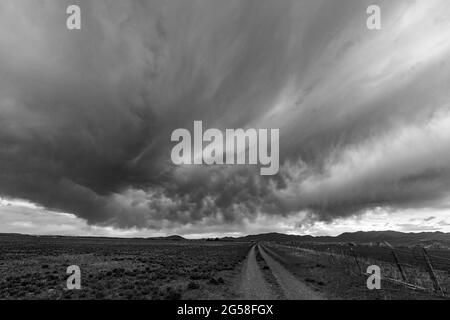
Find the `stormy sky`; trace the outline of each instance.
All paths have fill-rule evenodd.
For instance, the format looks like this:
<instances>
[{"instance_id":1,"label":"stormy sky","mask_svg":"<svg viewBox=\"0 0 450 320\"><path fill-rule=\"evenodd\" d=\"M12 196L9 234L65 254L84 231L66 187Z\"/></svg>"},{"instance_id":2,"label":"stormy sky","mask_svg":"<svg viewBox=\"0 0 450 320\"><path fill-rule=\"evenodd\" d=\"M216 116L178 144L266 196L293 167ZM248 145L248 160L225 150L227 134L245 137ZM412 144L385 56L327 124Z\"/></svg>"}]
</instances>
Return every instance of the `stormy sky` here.
<instances>
[{"instance_id":1,"label":"stormy sky","mask_svg":"<svg viewBox=\"0 0 450 320\"><path fill-rule=\"evenodd\" d=\"M333 0L149 0L42 1L23 0L0 2L0 232L51 233L126 235L132 234L159 235L178 233L185 235L209 235L238 234L273 231L320 234L362 229L395 229L403 231L450 230L450 3L446 0L413 1ZM275 176L261 176L256 166L175 166L171 161L171 132L178 128L191 129L195 120L202 120L204 128L280 128L280 172ZM381 6L382 30L372 32L366 28L366 9L371 3ZM72 4L81 5L82 30L66 29L66 7Z\"/></svg>"}]
</instances>

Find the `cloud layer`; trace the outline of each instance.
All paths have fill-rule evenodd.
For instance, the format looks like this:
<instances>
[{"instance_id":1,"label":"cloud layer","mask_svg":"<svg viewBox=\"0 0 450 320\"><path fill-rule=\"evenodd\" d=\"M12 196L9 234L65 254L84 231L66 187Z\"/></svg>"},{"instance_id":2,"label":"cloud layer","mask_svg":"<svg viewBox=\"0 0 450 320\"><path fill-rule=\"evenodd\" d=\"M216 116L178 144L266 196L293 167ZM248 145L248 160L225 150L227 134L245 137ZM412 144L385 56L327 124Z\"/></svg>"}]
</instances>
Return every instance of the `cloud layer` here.
<instances>
[{"instance_id":1,"label":"cloud layer","mask_svg":"<svg viewBox=\"0 0 450 320\"><path fill-rule=\"evenodd\" d=\"M310 219L327 222L380 208L426 210L447 208L450 192L450 65L447 58L450 52L450 4L445 0L379 2L382 9L382 31L373 32L366 29L366 9L373 1L262 0L80 1L82 13L82 31L68 31L65 27L65 10L70 1L43 1L39 5L30 0L0 3L0 196L25 199L51 210L74 214L91 225L158 230L189 226L221 229L261 221L305 214ZM205 128L280 128L280 173L274 177L260 177L258 168L242 166L194 166L176 167L170 162L171 132L178 128L192 128L193 120L202 120Z\"/></svg>"}]
</instances>

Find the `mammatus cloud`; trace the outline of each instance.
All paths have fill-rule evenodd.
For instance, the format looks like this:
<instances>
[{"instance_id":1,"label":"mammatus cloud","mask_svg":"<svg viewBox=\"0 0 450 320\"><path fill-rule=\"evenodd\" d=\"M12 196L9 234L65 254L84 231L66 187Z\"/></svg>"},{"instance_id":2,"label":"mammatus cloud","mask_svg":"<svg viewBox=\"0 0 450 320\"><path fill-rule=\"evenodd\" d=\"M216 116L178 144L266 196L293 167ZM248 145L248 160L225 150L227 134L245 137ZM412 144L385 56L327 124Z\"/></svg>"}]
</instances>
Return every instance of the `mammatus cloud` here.
<instances>
[{"instance_id":1,"label":"mammatus cloud","mask_svg":"<svg viewBox=\"0 0 450 320\"><path fill-rule=\"evenodd\" d=\"M302 216L306 220L330 222L376 210L425 210L447 208L450 190L450 66L447 60L450 52L450 4L445 0L380 2L383 20L380 32L366 29L366 8L372 2L355 0L325 1L310 0L162 1L81 1L83 30L71 32L65 28L65 10L70 1L44 1L40 6L29 0L0 3L0 193L3 197L25 199L53 211L71 213L95 226L160 230L175 230L187 227L198 234L201 227L216 231L232 227ZM260 176L258 168L245 166L174 166L170 159L172 130L191 127L195 120L201 120L208 128L280 128L280 173L273 177Z\"/></svg>"}]
</instances>

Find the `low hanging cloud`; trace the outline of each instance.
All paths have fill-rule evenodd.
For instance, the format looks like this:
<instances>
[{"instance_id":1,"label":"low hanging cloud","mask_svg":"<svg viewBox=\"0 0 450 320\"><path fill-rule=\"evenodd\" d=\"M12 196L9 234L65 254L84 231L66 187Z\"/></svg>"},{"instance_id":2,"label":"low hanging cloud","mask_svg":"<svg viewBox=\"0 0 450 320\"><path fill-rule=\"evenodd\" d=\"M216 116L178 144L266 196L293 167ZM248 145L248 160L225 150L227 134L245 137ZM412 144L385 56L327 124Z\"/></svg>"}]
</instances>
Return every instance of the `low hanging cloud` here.
<instances>
[{"instance_id":1,"label":"low hanging cloud","mask_svg":"<svg viewBox=\"0 0 450 320\"><path fill-rule=\"evenodd\" d=\"M331 221L377 208L411 209L447 207L450 191L450 65L447 58L450 53L450 4L444 0L416 1L382 1L382 30L373 32L366 29L366 9L371 1L262 0L82 1L82 30L70 31L65 28L65 9L72 1L44 1L38 4L30 0L2 2L0 8L0 196L24 199L54 211L72 213L93 225L161 230L187 225L216 227L242 224L260 217L287 217L304 211L314 220ZM246 166L174 166L170 159L172 131L178 128L192 128L193 120L202 120L205 128L280 128L280 173L273 177L260 176L258 168Z\"/></svg>"}]
</instances>

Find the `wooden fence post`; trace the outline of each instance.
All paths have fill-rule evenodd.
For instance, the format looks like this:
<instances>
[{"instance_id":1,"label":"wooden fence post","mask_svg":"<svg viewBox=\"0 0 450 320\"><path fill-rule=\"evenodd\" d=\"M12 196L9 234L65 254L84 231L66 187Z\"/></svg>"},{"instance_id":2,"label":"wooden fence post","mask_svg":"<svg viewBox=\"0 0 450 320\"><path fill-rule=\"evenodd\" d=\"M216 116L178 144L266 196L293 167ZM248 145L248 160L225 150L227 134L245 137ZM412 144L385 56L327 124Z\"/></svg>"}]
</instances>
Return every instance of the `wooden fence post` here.
<instances>
[{"instance_id":1,"label":"wooden fence post","mask_svg":"<svg viewBox=\"0 0 450 320\"><path fill-rule=\"evenodd\" d=\"M392 254L394 258L396 264L401 274L403 281L407 282L406 274L405 273L401 265L397 255L393 249L391 249Z\"/></svg>"},{"instance_id":2,"label":"wooden fence post","mask_svg":"<svg viewBox=\"0 0 450 320\"><path fill-rule=\"evenodd\" d=\"M405 273L401 265L398 257L396 253L394 248L389 242L385 241L384 243L391 249L391 252L394 258L394 260L401 274L402 278L404 282L407 282L407 278Z\"/></svg>"},{"instance_id":3,"label":"wooden fence post","mask_svg":"<svg viewBox=\"0 0 450 320\"><path fill-rule=\"evenodd\" d=\"M440 285L429 257L427 252L425 248L421 248L423 249L424 257L428 271L430 275L431 280L432 280L434 285L434 289L440 293L441 294L443 294L443 291Z\"/></svg>"},{"instance_id":4,"label":"wooden fence post","mask_svg":"<svg viewBox=\"0 0 450 320\"><path fill-rule=\"evenodd\" d=\"M350 248L351 252L353 256L357 266L359 270L359 273L362 274L363 274L363 271L361 267L357 258L357 256L353 248L351 246Z\"/></svg>"},{"instance_id":5,"label":"wooden fence post","mask_svg":"<svg viewBox=\"0 0 450 320\"><path fill-rule=\"evenodd\" d=\"M348 266L348 261L347 257L348 257L345 253L342 247L340 249L340 255L339 260L341 265L343 265L346 269Z\"/></svg>"},{"instance_id":6,"label":"wooden fence post","mask_svg":"<svg viewBox=\"0 0 450 320\"><path fill-rule=\"evenodd\" d=\"M329 260L330 264L337 264L335 258L333 254L333 252L331 248L328 249L329 253Z\"/></svg>"}]
</instances>

